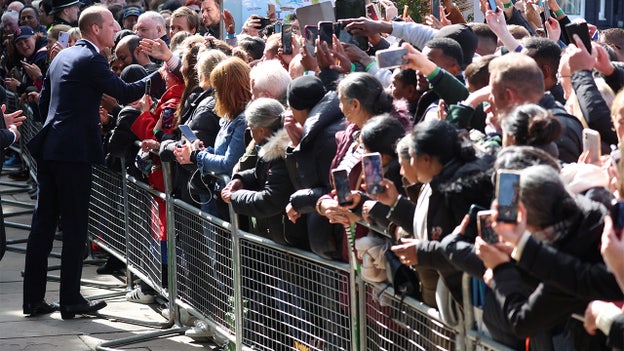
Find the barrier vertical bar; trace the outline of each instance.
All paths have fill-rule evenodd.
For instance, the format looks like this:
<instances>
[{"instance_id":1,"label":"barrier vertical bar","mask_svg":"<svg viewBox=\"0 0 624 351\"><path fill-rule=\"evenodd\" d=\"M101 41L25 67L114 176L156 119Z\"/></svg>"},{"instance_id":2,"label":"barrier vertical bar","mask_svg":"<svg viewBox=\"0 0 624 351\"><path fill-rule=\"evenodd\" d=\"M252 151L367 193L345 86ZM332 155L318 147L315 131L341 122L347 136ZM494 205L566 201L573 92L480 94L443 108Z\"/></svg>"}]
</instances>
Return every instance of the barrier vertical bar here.
<instances>
[{"instance_id":1,"label":"barrier vertical bar","mask_svg":"<svg viewBox=\"0 0 624 351\"><path fill-rule=\"evenodd\" d=\"M129 247L128 245L130 232L129 227L129 220L128 222L129 214L128 185L127 172L126 165L124 157L120 158L121 164L122 194L123 198L124 226L126 245L125 246L125 251L126 265L128 260L129 254ZM127 289L129 292L132 288L132 274L130 270L126 268L126 275Z\"/></svg>"},{"instance_id":2,"label":"barrier vertical bar","mask_svg":"<svg viewBox=\"0 0 624 351\"><path fill-rule=\"evenodd\" d=\"M171 168L171 162L162 161L162 167L165 191L166 216L167 220L166 224L167 236L167 255L168 267L167 274L169 314L170 321L172 319L177 327L181 327L182 325L179 318L179 314L176 307L175 300L177 293L176 272L177 274L176 257L175 226L175 220L173 200L172 196L173 182Z\"/></svg>"},{"instance_id":3,"label":"barrier vertical bar","mask_svg":"<svg viewBox=\"0 0 624 351\"><path fill-rule=\"evenodd\" d=\"M243 305L241 281L240 242L240 237L238 231L239 226L237 213L236 215L231 204L229 204L228 209L229 209L232 238L233 282L234 303L235 323L235 342L237 351L241 351L243 348L242 342L243 338Z\"/></svg>"}]
</instances>

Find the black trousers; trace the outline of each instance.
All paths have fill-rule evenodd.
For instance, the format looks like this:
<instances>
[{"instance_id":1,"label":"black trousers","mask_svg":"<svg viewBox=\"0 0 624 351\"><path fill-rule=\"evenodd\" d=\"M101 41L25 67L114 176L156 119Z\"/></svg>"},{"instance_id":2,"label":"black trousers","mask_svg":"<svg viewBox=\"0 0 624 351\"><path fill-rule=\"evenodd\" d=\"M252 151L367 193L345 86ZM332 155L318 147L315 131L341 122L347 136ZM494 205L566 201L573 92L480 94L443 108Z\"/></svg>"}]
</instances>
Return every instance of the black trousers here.
<instances>
[{"instance_id":1,"label":"black trousers","mask_svg":"<svg viewBox=\"0 0 624 351\"><path fill-rule=\"evenodd\" d=\"M58 220L60 215L63 231L63 242L61 264L60 305L66 305L77 304L85 301L80 292L80 283L88 229L88 209L92 176L91 163L38 160L37 165L38 197L32 220L32 227L28 239L25 264L23 297L25 303L36 303L45 297L47 278L48 256L51 251Z\"/></svg>"}]
</instances>

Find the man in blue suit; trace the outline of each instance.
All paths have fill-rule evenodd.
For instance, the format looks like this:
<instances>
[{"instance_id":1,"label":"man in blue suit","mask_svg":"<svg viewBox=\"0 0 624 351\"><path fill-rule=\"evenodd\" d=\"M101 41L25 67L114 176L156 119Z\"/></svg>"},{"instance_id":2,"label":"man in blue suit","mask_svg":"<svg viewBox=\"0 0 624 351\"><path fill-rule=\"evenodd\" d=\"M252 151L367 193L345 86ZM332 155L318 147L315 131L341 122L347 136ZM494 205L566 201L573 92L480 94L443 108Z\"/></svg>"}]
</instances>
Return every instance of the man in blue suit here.
<instances>
[{"instance_id":1,"label":"man in blue suit","mask_svg":"<svg viewBox=\"0 0 624 351\"><path fill-rule=\"evenodd\" d=\"M144 93L146 79L129 84L125 83L110 70L107 60L100 52L104 47L113 47L115 34L118 30L112 14L105 7L93 6L81 12L78 24L83 37L75 46L62 50L52 62L47 72L39 102L40 115L46 118L43 129L28 144L28 148L37 161L37 177L39 192L27 246L24 277L23 313L30 316L54 312L56 307L45 302L47 267L47 258L51 250L59 216L63 230L63 244L61 261L60 310L63 319L71 319L77 314L91 314L107 305L104 301L88 301L80 294L80 282L88 228L88 212L93 163L103 163L104 158L100 133L99 107L103 92L125 103L139 99Z\"/></svg>"}]
</instances>

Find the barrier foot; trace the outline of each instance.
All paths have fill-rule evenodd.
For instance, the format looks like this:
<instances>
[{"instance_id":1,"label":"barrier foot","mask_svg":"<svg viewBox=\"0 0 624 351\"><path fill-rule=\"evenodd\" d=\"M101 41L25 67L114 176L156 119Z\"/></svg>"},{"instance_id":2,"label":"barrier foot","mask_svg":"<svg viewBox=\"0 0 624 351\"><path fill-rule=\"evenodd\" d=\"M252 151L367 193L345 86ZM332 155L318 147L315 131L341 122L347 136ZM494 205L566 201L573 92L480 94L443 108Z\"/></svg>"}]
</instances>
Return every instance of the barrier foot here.
<instances>
[{"instance_id":1,"label":"barrier foot","mask_svg":"<svg viewBox=\"0 0 624 351\"><path fill-rule=\"evenodd\" d=\"M132 336L108 341L101 343L96 346L96 351L122 351L122 349L113 348L115 347L138 343L166 336L178 334L183 334L189 327L177 327L171 329L156 331L140 335L136 335Z\"/></svg>"},{"instance_id":2,"label":"barrier foot","mask_svg":"<svg viewBox=\"0 0 624 351\"><path fill-rule=\"evenodd\" d=\"M98 316L112 321L135 325L157 329L165 329L170 328L174 325L174 321L159 322L132 318L117 315L100 313ZM93 297L89 297L90 299Z\"/></svg>"},{"instance_id":3,"label":"barrier foot","mask_svg":"<svg viewBox=\"0 0 624 351\"><path fill-rule=\"evenodd\" d=\"M124 288L126 288L126 284L110 283L108 283L100 281L85 279L81 279L81 285L85 285L87 286L105 289ZM60 276L54 275L48 275L47 278L48 281L60 282Z\"/></svg>"}]
</instances>

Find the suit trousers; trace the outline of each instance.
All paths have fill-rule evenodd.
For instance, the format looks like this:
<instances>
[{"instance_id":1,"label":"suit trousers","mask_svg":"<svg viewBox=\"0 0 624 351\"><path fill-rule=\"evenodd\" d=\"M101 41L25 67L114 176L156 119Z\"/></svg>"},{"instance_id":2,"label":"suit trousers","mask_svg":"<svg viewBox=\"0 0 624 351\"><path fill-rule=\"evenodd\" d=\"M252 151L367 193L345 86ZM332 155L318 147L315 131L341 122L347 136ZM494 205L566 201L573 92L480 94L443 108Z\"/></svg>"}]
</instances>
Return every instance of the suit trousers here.
<instances>
[{"instance_id":1,"label":"suit trousers","mask_svg":"<svg viewBox=\"0 0 624 351\"><path fill-rule=\"evenodd\" d=\"M89 204L92 176L92 165L88 163L59 161L38 160L37 165L38 197L32 220L32 226L28 239L25 263L24 282L24 303L36 303L45 297L47 278L48 256L51 251L58 222L60 216L63 233L63 240L61 260L60 305L67 305L78 304L85 301L80 292L80 283L87 239Z\"/></svg>"}]
</instances>

